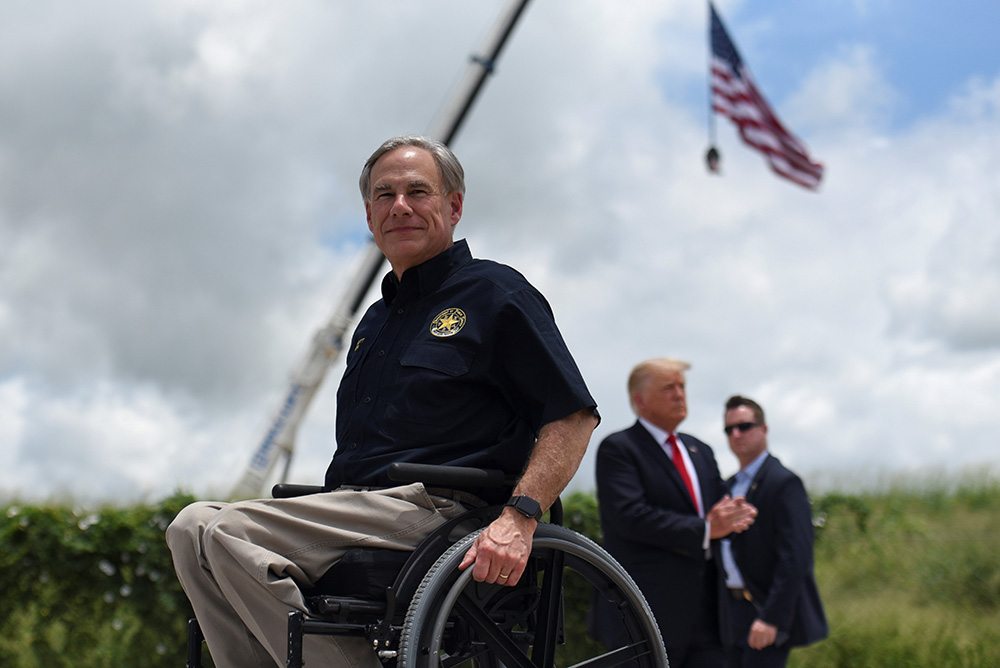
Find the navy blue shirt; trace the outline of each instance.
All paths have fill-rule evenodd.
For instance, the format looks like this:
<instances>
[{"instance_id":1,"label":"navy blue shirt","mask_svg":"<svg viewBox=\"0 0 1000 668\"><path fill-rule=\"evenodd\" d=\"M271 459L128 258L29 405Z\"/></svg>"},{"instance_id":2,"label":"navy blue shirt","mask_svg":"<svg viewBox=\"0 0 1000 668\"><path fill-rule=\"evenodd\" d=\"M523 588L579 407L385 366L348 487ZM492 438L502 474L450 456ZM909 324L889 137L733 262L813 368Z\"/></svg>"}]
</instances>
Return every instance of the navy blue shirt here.
<instances>
[{"instance_id":1,"label":"navy blue shirt","mask_svg":"<svg viewBox=\"0 0 1000 668\"><path fill-rule=\"evenodd\" d=\"M541 426L584 409L597 407L556 326L548 302L520 273L505 265L473 258L464 239L430 260L405 272L400 282L391 271L382 282L383 298L371 306L358 324L347 354L346 369L337 394L337 449L326 474L326 486L331 489L341 485L391 486L385 470L394 461L496 468L517 475L523 469Z\"/></svg>"}]
</instances>

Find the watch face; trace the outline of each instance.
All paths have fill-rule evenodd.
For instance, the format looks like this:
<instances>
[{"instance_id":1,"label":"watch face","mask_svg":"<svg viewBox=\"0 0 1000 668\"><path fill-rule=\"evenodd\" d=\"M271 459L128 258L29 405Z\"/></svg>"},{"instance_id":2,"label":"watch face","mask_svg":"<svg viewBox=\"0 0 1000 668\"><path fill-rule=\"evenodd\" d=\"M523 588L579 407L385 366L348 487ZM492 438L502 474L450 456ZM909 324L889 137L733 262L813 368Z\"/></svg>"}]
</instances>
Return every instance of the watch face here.
<instances>
[{"instance_id":1,"label":"watch face","mask_svg":"<svg viewBox=\"0 0 1000 668\"><path fill-rule=\"evenodd\" d=\"M527 517L533 518L537 520L542 516L540 505L537 501L527 496L515 496L506 504L513 507L519 512Z\"/></svg>"}]
</instances>

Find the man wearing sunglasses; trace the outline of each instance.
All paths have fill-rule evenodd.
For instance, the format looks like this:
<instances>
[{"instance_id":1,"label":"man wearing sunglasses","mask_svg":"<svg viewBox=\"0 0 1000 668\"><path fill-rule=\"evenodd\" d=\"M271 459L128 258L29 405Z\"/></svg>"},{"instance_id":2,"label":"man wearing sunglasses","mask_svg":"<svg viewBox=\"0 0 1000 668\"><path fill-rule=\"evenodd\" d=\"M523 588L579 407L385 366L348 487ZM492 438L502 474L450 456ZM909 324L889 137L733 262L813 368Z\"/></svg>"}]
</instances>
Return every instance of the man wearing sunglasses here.
<instances>
[{"instance_id":1,"label":"man wearing sunglasses","mask_svg":"<svg viewBox=\"0 0 1000 668\"><path fill-rule=\"evenodd\" d=\"M813 531L810 504L802 480L768 452L767 437L768 429L762 407L751 399L734 395L725 404L724 428L730 447L740 464L740 471L727 482L730 495L735 498L743 497L759 510L756 522L746 532L735 534L722 541L721 550L728 594L726 600L731 633L725 633L730 668L780 668L785 666L792 647L810 644L827 637L828 628L813 572Z\"/></svg>"}]
</instances>

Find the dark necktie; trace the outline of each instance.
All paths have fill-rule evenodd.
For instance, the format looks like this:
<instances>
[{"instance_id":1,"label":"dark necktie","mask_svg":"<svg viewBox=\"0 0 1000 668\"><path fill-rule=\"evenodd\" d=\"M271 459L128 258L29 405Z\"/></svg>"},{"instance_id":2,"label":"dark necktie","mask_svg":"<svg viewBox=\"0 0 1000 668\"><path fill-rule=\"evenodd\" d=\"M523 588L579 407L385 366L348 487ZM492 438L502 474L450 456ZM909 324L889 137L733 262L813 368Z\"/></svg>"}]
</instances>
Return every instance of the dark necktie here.
<instances>
[{"instance_id":1,"label":"dark necktie","mask_svg":"<svg viewBox=\"0 0 1000 668\"><path fill-rule=\"evenodd\" d=\"M678 471L682 480L683 481L694 504L700 515L700 509L693 485L678 444L677 438L674 434L670 434L667 440L671 447L671 454L672 460Z\"/></svg>"}]
</instances>

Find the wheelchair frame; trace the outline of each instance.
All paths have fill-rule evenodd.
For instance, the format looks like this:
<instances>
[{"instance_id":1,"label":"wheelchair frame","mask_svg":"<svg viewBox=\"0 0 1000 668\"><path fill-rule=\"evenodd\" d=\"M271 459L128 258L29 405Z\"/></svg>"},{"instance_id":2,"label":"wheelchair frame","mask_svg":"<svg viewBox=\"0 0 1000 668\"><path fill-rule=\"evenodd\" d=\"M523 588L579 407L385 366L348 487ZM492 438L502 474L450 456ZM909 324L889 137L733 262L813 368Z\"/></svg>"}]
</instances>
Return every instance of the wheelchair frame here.
<instances>
[{"instance_id":1,"label":"wheelchair frame","mask_svg":"<svg viewBox=\"0 0 1000 668\"><path fill-rule=\"evenodd\" d=\"M556 646L564 641L563 578L568 569L583 577L621 612L626 638L623 644L576 665L591 668L630 666L638 668L667 668L668 662L658 628L647 603L627 572L602 548L580 534L562 526L562 505L558 499L549 512L550 521L536 527L530 561L518 584L513 587L474 582L471 568L459 572L457 566L480 531L501 513L502 506L477 507L443 524L409 553L394 580L378 598L321 593L307 598L310 611L292 610L288 616L287 668L301 668L305 635L358 635L367 637L379 659L387 666L399 668L451 668L462 665L472 668L554 668ZM391 478L402 483L420 481L429 486L451 486L458 488L511 486L500 471L394 463ZM201 668L201 646L204 639L196 619L189 620L187 668ZM320 487L276 485L273 492L276 499L322 491ZM450 538L457 528L476 522L480 528L455 541Z\"/></svg>"}]
</instances>

